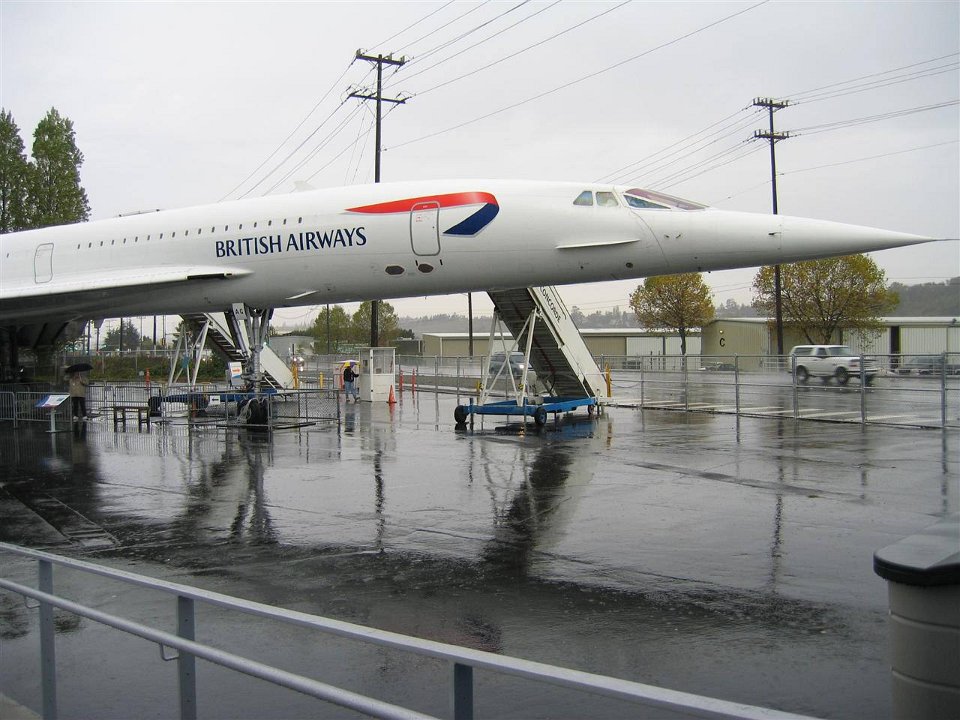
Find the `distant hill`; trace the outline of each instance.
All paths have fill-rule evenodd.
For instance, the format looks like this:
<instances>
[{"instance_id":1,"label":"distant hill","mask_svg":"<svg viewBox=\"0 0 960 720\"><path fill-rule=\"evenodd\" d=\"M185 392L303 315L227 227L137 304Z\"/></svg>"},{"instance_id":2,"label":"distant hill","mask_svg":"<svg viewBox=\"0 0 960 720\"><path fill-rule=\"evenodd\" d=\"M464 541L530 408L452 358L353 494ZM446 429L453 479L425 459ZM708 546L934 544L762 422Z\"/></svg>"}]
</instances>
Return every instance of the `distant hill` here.
<instances>
[{"instance_id":1,"label":"distant hill","mask_svg":"<svg viewBox=\"0 0 960 720\"><path fill-rule=\"evenodd\" d=\"M890 315L906 317L960 316L960 276L947 281L912 285L892 283L889 288L898 293L901 302ZM466 315L453 313L421 317L400 317L400 328L412 330L416 338L421 338L423 333L468 332L468 321ZM587 315L574 305L570 311L579 328L634 328L639 326L633 311L616 308L608 312L594 312ZM716 307L716 317L756 317L756 312L750 304L741 305L732 300L728 300L723 304ZM474 333L488 332L490 317L477 315L474 319Z\"/></svg>"},{"instance_id":2,"label":"distant hill","mask_svg":"<svg viewBox=\"0 0 960 720\"><path fill-rule=\"evenodd\" d=\"M899 283L893 283L889 286L891 290L898 293L900 302L891 315L905 317L960 316L960 277L955 277L945 282L936 282L912 285L906 285Z\"/></svg>"}]
</instances>

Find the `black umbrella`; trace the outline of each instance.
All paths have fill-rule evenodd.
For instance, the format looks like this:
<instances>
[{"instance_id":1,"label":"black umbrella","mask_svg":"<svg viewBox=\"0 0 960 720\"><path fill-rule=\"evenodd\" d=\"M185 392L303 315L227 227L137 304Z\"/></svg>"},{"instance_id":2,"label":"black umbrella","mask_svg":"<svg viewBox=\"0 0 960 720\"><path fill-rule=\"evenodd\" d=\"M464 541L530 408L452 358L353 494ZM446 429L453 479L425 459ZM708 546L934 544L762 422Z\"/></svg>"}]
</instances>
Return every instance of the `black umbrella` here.
<instances>
[{"instance_id":1,"label":"black umbrella","mask_svg":"<svg viewBox=\"0 0 960 720\"><path fill-rule=\"evenodd\" d=\"M66 374L70 374L78 372L84 372L89 371L93 369L92 365L84 362L85 363L76 363L66 368L65 371Z\"/></svg>"}]
</instances>

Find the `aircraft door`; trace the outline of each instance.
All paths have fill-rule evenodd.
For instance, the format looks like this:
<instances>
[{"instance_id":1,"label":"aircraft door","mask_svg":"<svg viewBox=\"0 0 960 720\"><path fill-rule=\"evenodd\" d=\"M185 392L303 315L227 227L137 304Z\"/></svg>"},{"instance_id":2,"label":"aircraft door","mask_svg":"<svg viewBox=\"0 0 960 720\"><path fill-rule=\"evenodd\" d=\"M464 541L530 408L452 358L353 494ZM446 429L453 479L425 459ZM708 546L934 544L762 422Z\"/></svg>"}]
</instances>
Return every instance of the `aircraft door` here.
<instances>
[{"instance_id":1,"label":"aircraft door","mask_svg":"<svg viewBox=\"0 0 960 720\"><path fill-rule=\"evenodd\" d=\"M419 256L434 256L440 254L439 231L439 203L435 201L425 201L416 204L412 207L410 215L410 233L413 252Z\"/></svg>"},{"instance_id":2,"label":"aircraft door","mask_svg":"<svg viewBox=\"0 0 960 720\"><path fill-rule=\"evenodd\" d=\"M46 243L38 246L35 253L35 261L34 265L35 273L35 284L46 283L52 280L53 272L52 263L53 249L54 247L52 243Z\"/></svg>"}]
</instances>

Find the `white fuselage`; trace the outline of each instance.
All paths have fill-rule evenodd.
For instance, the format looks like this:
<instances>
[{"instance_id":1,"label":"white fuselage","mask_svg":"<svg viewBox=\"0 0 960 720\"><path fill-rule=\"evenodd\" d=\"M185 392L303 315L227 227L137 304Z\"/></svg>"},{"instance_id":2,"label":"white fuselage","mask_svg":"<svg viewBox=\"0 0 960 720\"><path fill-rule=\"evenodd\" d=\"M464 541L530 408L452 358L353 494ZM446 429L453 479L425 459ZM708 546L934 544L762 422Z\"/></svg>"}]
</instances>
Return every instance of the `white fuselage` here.
<instances>
[{"instance_id":1,"label":"white fuselage","mask_svg":"<svg viewBox=\"0 0 960 720\"><path fill-rule=\"evenodd\" d=\"M589 184L492 180L450 180L356 186L303 192L7 234L0 238L0 324L223 310L235 302L265 308L589 282L754 266L867 251L924 242L929 238L822 221L706 209L653 209L628 207L621 188ZM608 205L573 203L586 192L603 193Z\"/></svg>"}]
</instances>

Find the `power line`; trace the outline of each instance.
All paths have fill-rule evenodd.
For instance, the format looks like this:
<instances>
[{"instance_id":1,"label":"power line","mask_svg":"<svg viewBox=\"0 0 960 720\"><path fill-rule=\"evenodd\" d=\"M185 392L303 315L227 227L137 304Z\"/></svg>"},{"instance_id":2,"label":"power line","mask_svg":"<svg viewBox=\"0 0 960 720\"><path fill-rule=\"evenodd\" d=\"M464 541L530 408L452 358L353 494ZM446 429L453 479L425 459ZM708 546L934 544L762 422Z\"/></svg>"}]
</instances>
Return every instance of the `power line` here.
<instances>
[{"instance_id":1,"label":"power line","mask_svg":"<svg viewBox=\"0 0 960 720\"><path fill-rule=\"evenodd\" d=\"M953 53L915 63L846 80L833 83L815 88L793 93L788 93L786 96L794 98L798 98L798 103L806 95L842 85L888 74L939 61L951 57L957 57L960 53Z\"/></svg>"},{"instance_id":2,"label":"power line","mask_svg":"<svg viewBox=\"0 0 960 720\"><path fill-rule=\"evenodd\" d=\"M798 169L781 173L781 175L787 175L826 168L858 163L861 162L904 154L937 147L960 143L960 140L953 140L911 148L903 150L863 157L832 163Z\"/></svg>"},{"instance_id":3,"label":"power line","mask_svg":"<svg viewBox=\"0 0 960 720\"><path fill-rule=\"evenodd\" d=\"M446 3L399 31L395 33L386 39L372 46L371 49L379 47L401 35L415 26L423 22L434 15L440 12L456 1L454 0L449 0Z\"/></svg>"},{"instance_id":4,"label":"power line","mask_svg":"<svg viewBox=\"0 0 960 720\"><path fill-rule=\"evenodd\" d=\"M631 175L624 183L619 182L622 175L613 180L619 184L638 183L640 178L663 170L727 138L738 134L753 122L755 113L746 118L733 122L688 146L679 148L654 162L636 168L639 170L644 167L649 168ZM709 162L717 156L712 156L692 164L680 172L696 168L700 164ZM688 152L671 160L666 159L689 148ZM725 133L711 140L710 139L722 132ZM734 147L739 147L741 143L739 143Z\"/></svg>"},{"instance_id":5,"label":"power line","mask_svg":"<svg viewBox=\"0 0 960 720\"><path fill-rule=\"evenodd\" d=\"M493 39L498 37L521 24L551 9L560 3L563 0L556 0L550 4L500 30L456 53L436 62L409 75L404 75L402 80L407 81L419 75L434 69L440 65L455 57L458 57ZM503 60L499 60L495 62L500 62Z\"/></svg>"},{"instance_id":6,"label":"power line","mask_svg":"<svg viewBox=\"0 0 960 720\"><path fill-rule=\"evenodd\" d=\"M312 159L338 135L342 132L349 122L354 116L360 112L361 108L357 107L352 111L341 121L339 125L318 142L310 152L273 185L265 192L268 194L274 190L287 180L296 172Z\"/></svg>"},{"instance_id":7,"label":"power line","mask_svg":"<svg viewBox=\"0 0 960 720\"><path fill-rule=\"evenodd\" d=\"M943 142L910 148L892 152L858 158L788 171L779 173L780 176L788 175L831 167L840 166L909 153L954 144L960 143L960 140L952 140ZM770 180L765 180L764 182L745 188L723 198L712 201L708 204L713 205L725 201L770 184Z\"/></svg>"},{"instance_id":8,"label":"power line","mask_svg":"<svg viewBox=\"0 0 960 720\"><path fill-rule=\"evenodd\" d=\"M311 175L307 179L308 183L311 180L345 154L348 150L352 149L357 141L354 141L344 147L335 155L329 160L321 166ZM360 142L365 139L369 133L369 128L359 139Z\"/></svg>"},{"instance_id":9,"label":"power line","mask_svg":"<svg viewBox=\"0 0 960 720\"><path fill-rule=\"evenodd\" d=\"M952 63L925 70L888 78L858 85L845 89L813 95L797 102L807 104L860 93L935 76L960 69L960 63Z\"/></svg>"},{"instance_id":10,"label":"power line","mask_svg":"<svg viewBox=\"0 0 960 720\"><path fill-rule=\"evenodd\" d=\"M418 56L408 64L413 66L423 61L432 55L454 44L520 8L532 0L522 0L521 2L491 18L451 39L444 42ZM439 61L437 65L444 61Z\"/></svg>"},{"instance_id":11,"label":"power line","mask_svg":"<svg viewBox=\"0 0 960 720\"><path fill-rule=\"evenodd\" d=\"M548 37L473 70L424 90L417 92L416 96L421 96L434 90L459 81L483 71L547 43L567 33L579 28L628 4L632 0L626 0L612 7ZM537 13L528 17L529 18L553 7L558 3L553 3Z\"/></svg>"},{"instance_id":12,"label":"power line","mask_svg":"<svg viewBox=\"0 0 960 720\"><path fill-rule=\"evenodd\" d=\"M321 97L313 107L307 114L281 143L246 177L225 195L220 200L221 202L234 193L261 170L299 130L306 122L308 118L312 115L344 77L353 65L353 61L350 62L341 74ZM252 189L240 197L245 197L253 188Z\"/></svg>"},{"instance_id":13,"label":"power line","mask_svg":"<svg viewBox=\"0 0 960 720\"><path fill-rule=\"evenodd\" d=\"M326 123L344 106L344 99L314 130L256 183L240 197L245 197L262 184L272 175L278 171L296 153L323 128ZM348 114L325 138L321 139L312 151L281 178L281 180L269 188L266 193L271 192L288 178L327 143L341 131L346 123L352 118L352 114Z\"/></svg>"},{"instance_id":14,"label":"power line","mask_svg":"<svg viewBox=\"0 0 960 720\"><path fill-rule=\"evenodd\" d=\"M651 189L666 190L686 182L707 173L738 161L756 153L763 149L761 146L753 146L745 145L742 152L736 156L722 162L718 162L691 175L687 175L676 179L668 184L661 184L666 181L663 181L659 184L654 185Z\"/></svg>"},{"instance_id":15,"label":"power line","mask_svg":"<svg viewBox=\"0 0 960 720\"><path fill-rule=\"evenodd\" d=\"M763 0L749 7L731 14L673 39L604 68L528 98L475 118L435 132L397 144L391 149L396 149L438 136L511 110L598 76L657 51L673 45L746 13L769 2L771 0Z\"/></svg>"},{"instance_id":16,"label":"power line","mask_svg":"<svg viewBox=\"0 0 960 720\"><path fill-rule=\"evenodd\" d=\"M492 0L485 0L474 7L435 29L397 49L396 52L401 52L407 49L421 41L437 33L452 24L477 11L490 2Z\"/></svg>"},{"instance_id":17,"label":"power line","mask_svg":"<svg viewBox=\"0 0 960 720\"><path fill-rule=\"evenodd\" d=\"M802 96L800 102L810 103L920 79L956 70L958 63L951 63L925 68L901 75L890 76L894 73L956 57L959 53L954 53L916 63L833 83L796 94ZM633 174L629 182L636 182L640 177L663 169L673 163L694 155L698 151L691 149L708 138L703 138L692 143L690 141L714 127L734 118L744 110L740 110L708 126L702 130L672 144L648 156L623 167L596 180L598 182L608 181L619 183L629 169ZM713 137L729 127L735 131L738 124L742 127L743 123L738 121L724 127L707 137ZM665 159L684 151L684 154L669 162L660 164ZM871 81L858 85L850 85L864 80ZM644 168L650 168L643 172L637 172ZM673 148L673 152L662 155ZM704 163L710 162L709 157ZM726 135L717 139L722 140Z\"/></svg>"},{"instance_id":18,"label":"power line","mask_svg":"<svg viewBox=\"0 0 960 720\"><path fill-rule=\"evenodd\" d=\"M616 180L626 174L627 170L638 166L642 167L645 162L672 148L687 142L710 129L746 111L748 108L743 108L711 124L701 130L675 142L668 146L639 160L633 162L601 177L595 180L595 182L616 182ZM675 152L681 152L684 148L681 148Z\"/></svg>"},{"instance_id":19,"label":"power line","mask_svg":"<svg viewBox=\"0 0 960 720\"><path fill-rule=\"evenodd\" d=\"M874 115L799 128L793 132L800 134L811 135L870 123L948 107L960 104L960 100L952 100L939 103L911 108Z\"/></svg>"}]
</instances>

